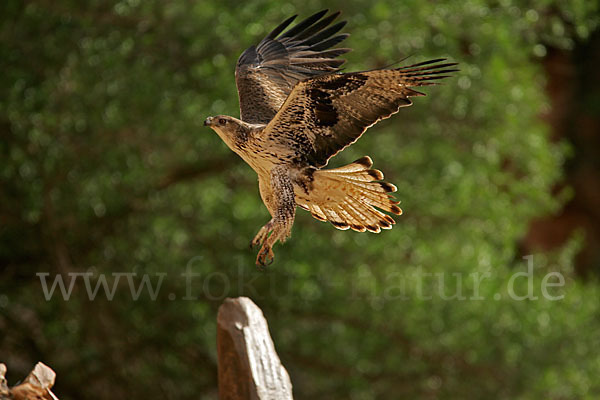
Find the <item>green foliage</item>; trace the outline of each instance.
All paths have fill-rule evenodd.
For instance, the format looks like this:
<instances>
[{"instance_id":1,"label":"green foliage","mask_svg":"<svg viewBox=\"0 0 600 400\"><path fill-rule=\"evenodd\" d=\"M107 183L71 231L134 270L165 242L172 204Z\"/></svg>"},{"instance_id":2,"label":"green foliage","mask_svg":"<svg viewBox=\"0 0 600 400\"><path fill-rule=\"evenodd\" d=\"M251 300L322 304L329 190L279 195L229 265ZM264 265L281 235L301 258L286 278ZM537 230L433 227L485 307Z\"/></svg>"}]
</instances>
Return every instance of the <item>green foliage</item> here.
<instances>
[{"instance_id":1,"label":"green foliage","mask_svg":"<svg viewBox=\"0 0 600 400\"><path fill-rule=\"evenodd\" d=\"M397 187L404 211L393 230L377 235L340 232L299 210L291 241L275 248L276 262L267 272L257 272L248 242L269 216L259 198L255 174L201 123L208 114L238 114L233 70L237 56L289 14L307 15L324 7L321 1L311 0L301 7L269 0L247 2L169 1L5 1L0 30L0 350L15 378L41 359L58 372L57 392L62 399L190 398L216 398L215 312L225 296L249 295L264 311L279 353L291 376L297 398L466 398L535 399L596 398L600 393L598 283L580 283L571 269L575 242L559 253L534 257L533 287L538 300L515 301L506 291L513 273L528 271L516 248L532 218L557 211L561 202L550 191L559 179L567 150L565 143L551 143L540 114L549 111L539 59L550 45L568 48L598 27L598 3L586 0L525 2L480 0L439 2L409 1L332 1L327 7L342 10L348 22L348 70L382 67L410 55L409 63L443 56L460 63L461 72L441 86L426 89L429 97L415 99L415 105L371 129L358 143L331 161L337 167L368 153ZM101 294L91 302L79 280L70 301L44 299L38 273L92 272L96 275L129 272L166 275L156 301L145 293L134 302L123 277L112 302ZM548 290L565 298L553 301L541 296L540 287L545 274L556 271L565 276L565 287ZM448 296L455 293L459 277L466 300L439 297L440 286ZM182 276L187 266L200 276L193 279L190 294ZM474 274L490 274L479 286L480 300L476 300ZM526 279L517 279L514 293L527 293Z\"/></svg>"}]
</instances>

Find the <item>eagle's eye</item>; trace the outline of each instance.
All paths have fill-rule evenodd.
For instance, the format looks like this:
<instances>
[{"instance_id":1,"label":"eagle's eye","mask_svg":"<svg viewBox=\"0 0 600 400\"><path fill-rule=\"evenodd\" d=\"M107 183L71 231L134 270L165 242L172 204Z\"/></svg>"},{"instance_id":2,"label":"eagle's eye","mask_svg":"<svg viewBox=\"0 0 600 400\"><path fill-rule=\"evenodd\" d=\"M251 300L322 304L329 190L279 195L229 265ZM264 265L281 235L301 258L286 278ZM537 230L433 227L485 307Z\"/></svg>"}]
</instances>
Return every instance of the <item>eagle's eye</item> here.
<instances>
[{"instance_id":1,"label":"eagle's eye","mask_svg":"<svg viewBox=\"0 0 600 400\"><path fill-rule=\"evenodd\" d=\"M219 118L218 122L219 122L220 125L225 125L227 122L227 120L223 118Z\"/></svg>"}]
</instances>

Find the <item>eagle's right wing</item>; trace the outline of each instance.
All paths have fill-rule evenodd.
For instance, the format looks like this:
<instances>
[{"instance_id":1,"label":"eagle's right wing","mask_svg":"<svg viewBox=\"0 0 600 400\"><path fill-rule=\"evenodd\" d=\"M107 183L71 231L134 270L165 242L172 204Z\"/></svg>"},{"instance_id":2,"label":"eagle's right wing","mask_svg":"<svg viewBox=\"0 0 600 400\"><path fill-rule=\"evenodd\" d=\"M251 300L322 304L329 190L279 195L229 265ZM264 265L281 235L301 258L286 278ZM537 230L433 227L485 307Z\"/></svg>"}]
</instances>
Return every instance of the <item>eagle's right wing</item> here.
<instances>
[{"instance_id":1,"label":"eagle's right wing","mask_svg":"<svg viewBox=\"0 0 600 400\"><path fill-rule=\"evenodd\" d=\"M347 48L331 48L346 38L348 34L336 34L347 23L344 21L328 26L339 16L339 11L323 18L328 10L323 10L311 16L282 33L292 22L296 16L291 17L279 25L258 44L247 49L238 60L235 72L239 98L241 119L246 122L267 124L275 115L297 82L307 78L337 71L339 66L345 62L337 56L352 50Z\"/></svg>"},{"instance_id":2,"label":"eagle's right wing","mask_svg":"<svg viewBox=\"0 0 600 400\"><path fill-rule=\"evenodd\" d=\"M410 96L424 96L410 87L433 85L435 80L447 77L449 73L456 71L454 63L443 63L444 59L437 59L395 69L383 69L352 73L324 75L302 81L296 85L277 114L263 131L262 135L273 147L274 151L284 155L290 160L301 164L305 163L317 167L324 167L330 158L349 145L355 142L367 128L399 111L400 107L412 105Z\"/></svg>"}]
</instances>

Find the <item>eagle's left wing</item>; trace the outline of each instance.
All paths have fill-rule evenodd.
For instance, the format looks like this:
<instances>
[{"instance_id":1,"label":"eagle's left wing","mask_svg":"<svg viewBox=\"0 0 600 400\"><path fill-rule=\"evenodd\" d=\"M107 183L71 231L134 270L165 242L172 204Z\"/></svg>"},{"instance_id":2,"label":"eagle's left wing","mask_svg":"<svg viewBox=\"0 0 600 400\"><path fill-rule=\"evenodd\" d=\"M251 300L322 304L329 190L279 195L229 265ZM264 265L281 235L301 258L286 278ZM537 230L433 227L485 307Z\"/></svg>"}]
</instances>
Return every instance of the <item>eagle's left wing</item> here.
<instances>
[{"instance_id":1,"label":"eagle's left wing","mask_svg":"<svg viewBox=\"0 0 600 400\"><path fill-rule=\"evenodd\" d=\"M337 44L343 41L349 34L337 34L346 25L345 21L331 25L341 12L337 12L325 17L328 10L323 10L309 17L283 32L293 22L295 16L284 21L263 39L258 45L250 47L239 57L235 72L239 98L241 119L245 122L267 124L277 112L297 82L307 78L338 71L344 60L336 57L351 51L347 48L334 48Z\"/></svg>"},{"instance_id":2,"label":"eagle's left wing","mask_svg":"<svg viewBox=\"0 0 600 400\"><path fill-rule=\"evenodd\" d=\"M411 101L408 97L425 95L409 87L433 85L435 80L447 77L447 74L458 70L452 68L456 63L443 63L444 59L437 59L395 69L386 69L352 73L323 75L299 82L294 88L278 112L262 133L275 145L282 150L292 151L294 159L299 162L305 162L316 167L325 166L330 158L349 145L355 142L367 128L399 111L400 107L412 105Z\"/></svg>"}]
</instances>

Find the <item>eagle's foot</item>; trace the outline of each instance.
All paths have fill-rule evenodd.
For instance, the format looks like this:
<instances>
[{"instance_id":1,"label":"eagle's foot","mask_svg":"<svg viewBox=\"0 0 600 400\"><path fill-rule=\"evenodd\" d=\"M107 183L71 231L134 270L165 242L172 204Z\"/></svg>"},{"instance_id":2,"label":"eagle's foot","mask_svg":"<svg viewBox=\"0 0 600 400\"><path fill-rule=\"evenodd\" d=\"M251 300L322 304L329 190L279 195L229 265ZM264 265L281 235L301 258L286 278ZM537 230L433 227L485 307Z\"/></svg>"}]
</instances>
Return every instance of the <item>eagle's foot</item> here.
<instances>
[{"instance_id":1,"label":"eagle's foot","mask_svg":"<svg viewBox=\"0 0 600 400\"><path fill-rule=\"evenodd\" d=\"M251 242L250 244L250 248L255 248L255 247L263 245L263 244L269 235L273 230L273 220L270 220L269 222L262 227Z\"/></svg>"},{"instance_id":2,"label":"eagle's foot","mask_svg":"<svg viewBox=\"0 0 600 400\"><path fill-rule=\"evenodd\" d=\"M256 263L257 267L258 266L264 267L272 264L274 259L274 254L271 247L265 244L263 244L257 256Z\"/></svg>"}]
</instances>

